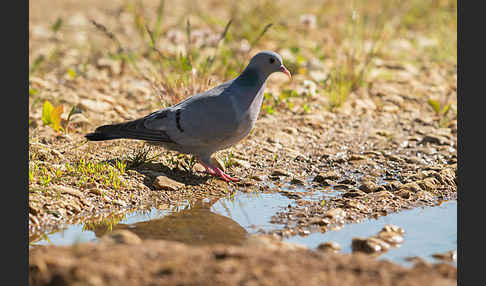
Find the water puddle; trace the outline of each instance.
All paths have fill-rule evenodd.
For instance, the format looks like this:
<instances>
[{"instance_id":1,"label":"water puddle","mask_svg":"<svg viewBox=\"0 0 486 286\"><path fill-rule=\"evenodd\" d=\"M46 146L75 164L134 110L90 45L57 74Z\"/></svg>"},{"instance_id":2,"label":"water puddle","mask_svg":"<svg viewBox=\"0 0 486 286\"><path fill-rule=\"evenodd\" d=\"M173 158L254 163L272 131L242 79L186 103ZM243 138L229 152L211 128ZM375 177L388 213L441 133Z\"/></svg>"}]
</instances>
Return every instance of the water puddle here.
<instances>
[{"instance_id":1,"label":"water puddle","mask_svg":"<svg viewBox=\"0 0 486 286\"><path fill-rule=\"evenodd\" d=\"M412 263L407 261L405 257L410 257L417 256L429 262L438 262L432 256L432 254L439 253L444 253L448 251L457 249L457 201L447 201L436 207L421 208L417 208L387 215L376 219L369 219L359 223L349 224L345 224L340 230L323 233L317 232L304 237L300 236L289 237L286 241L303 244L311 248L315 248L321 243L327 241L333 241L338 243L342 247L341 253L352 253L351 244L352 238L357 237L368 237L376 234L387 224L393 224L401 227L405 230L404 241L399 247L392 248L388 251L380 255L378 259L386 259L404 265L412 265ZM458 265L455 260L454 265Z\"/></svg>"},{"instance_id":2,"label":"water puddle","mask_svg":"<svg viewBox=\"0 0 486 286\"><path fill-rule=\"evenodd\" d=\"M189 244L198 245L223 243L242 245L250 234L280 229L284 226L272 222L272 216L296 201L287 194L298 190L288 189L281 193L249 193L237 192L228 198L205 200L191 203L185 202L165 210L161 210L153 208L149 211L126 214L101 223L87 223L68 226L64 229L51 234L46 234L38 241L31 241L30 245L69 245L81 242L95 242L108 232L119 229L128 229L143 239L160 239L177 241ZM437 207L413 209L354 224L345 224L342 229L323 233L313 233L309 235L286 238L285 241L298 243L313 248L325 241L333 241L339 243L343 253L351 253L351 240L355 237L368 237L375 234L386 224L398 225L405 230L404 242L400 247L394 248L381 255L379 259L387 259L403 265L411 264L404 259L409 256L417 256L434 263L432 254L446 252L457 248L457 201L448 201ZM327 196L335 196L338 190L325 189L321 191L315 191L311 196L317 200L321 200Z\"/></svg>"},{"instance_id":3,"label":"water puddle","mask_svg":"<svg viewBox=\"0 0 486 286\"><path fill-rule=\"evenodd\" d=\"M178 241L190 244L208 244L219 243L242 244L249 234L281 228L282 225L271 223L271 219L274 214L294 201L280 194L254 193L246 193L238 192L229 198L217 199L212 201L208 199L194 203L184 202L177 206L166 210L160 210L153 208L147 212L133 212L120 219L109 219L101 223L90 223L71 225L60 231L50 234L46 234L39 240L31 243L31 246L51 244L56 245L69 245L81 242L95 242L105 233L118 229L127 229L135 233L143 239L161 239Z\"/></svg>"}]
</instances>

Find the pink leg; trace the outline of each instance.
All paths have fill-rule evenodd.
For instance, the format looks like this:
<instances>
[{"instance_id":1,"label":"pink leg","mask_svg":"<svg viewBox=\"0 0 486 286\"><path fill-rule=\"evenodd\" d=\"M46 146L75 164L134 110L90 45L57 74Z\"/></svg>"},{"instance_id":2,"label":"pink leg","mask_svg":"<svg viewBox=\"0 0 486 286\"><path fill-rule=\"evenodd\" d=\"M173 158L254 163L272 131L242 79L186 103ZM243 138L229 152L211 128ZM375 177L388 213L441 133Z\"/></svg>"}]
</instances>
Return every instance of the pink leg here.
<instances>
[{"instance_id":1,"label":"pink leg","mask_svg":"<svg viewBox=\"0 0 486 286\"><path fill-rule=\"evenodd\" d=\"M232 177L228 175L218 168L216 167L215 169L216 173L226 181L228 182L228 180L233 182L237 182L241 180L240 179Z\"/></svg>"},{"instance_id":2,"label":"pink leg","mask_svg":"<svg viewBox=\"0 0 486 286\"><path fill-rule=\"evenodd\" d=\"M204 164L204 163L197 158L197 159L201 165L203 165L208 173L216 177L221 177L224 181L229 182L229 181L236 182L240 181L240 179L232 177L223 172L222 170L217 167L212 167L214 166Z\"/></svg>"}]
</instances>

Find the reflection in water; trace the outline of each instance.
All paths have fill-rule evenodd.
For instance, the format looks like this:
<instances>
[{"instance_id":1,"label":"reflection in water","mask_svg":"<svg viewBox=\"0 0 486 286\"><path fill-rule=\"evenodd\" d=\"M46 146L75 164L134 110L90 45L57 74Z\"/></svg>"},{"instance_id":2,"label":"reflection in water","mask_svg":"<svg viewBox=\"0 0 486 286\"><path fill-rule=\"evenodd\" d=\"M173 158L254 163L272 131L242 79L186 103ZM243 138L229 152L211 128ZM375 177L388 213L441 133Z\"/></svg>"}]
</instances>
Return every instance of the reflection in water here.
<instances>
[{"instance_id":1,"label":"reflection in water","mask_svg":"<svg viewBox=\"0 0 486 286\"><path fill-rule=\"evenodd\" d=\"M96 242L105 234L118 229L126 229L136 233L141 239L162 239L197 245L223 243L238 245L244 244L249 234L272 231L286 227L272 222L272 217L290 204L295 204L295 200L291 199L278 193L248 193L238 192L228 198L214 199L208 202L196 201L187 206L190 202L183 202L184 206L167 206L167 209L155 208L141 212L113 214L92 220L83 224L74 224L52 232L29 237L30 247L38 245L71 245L82 242ZM414 209L387 215L378 219L370 219L354 224L347 224L339 231L318 232L305 236L295 236L283 239L284 241L302 244L314 250L322 242L333 241L341 245L343 253L352 253L351 242L353 237L368 237L375 234L386 224L395 224L405 229L404 242L401 246L393 249L381 255L379 259L387 259L405 265L410 265L404 258L411 256L417 256L433 262L432 254L445 252L457 248L457 201L448 201L437 207ZM328 195L327 190L321 190L320 194Z\"/></svg>"},{"instance_id":2,"label":"reflection in water","mask_svg":"<svg viewBox=\"0 0 486 286\"><path fill-rule=\"evenodd\" d=\"M136 234L142 239L158 239L176 241L193 245L204 245L222 243L236 245L242 245L247 237L247 231L235 221L228 217L210 211L211 206L219 200L214 198L209 203L199 200L180 211L172 213L163 217L163 218L129 224L116 224L112 226L111 230L100 224L96 225L91 225L90 228L95 233L98 238L114 230L126 229Z\"/></svg>"}]
</instances>

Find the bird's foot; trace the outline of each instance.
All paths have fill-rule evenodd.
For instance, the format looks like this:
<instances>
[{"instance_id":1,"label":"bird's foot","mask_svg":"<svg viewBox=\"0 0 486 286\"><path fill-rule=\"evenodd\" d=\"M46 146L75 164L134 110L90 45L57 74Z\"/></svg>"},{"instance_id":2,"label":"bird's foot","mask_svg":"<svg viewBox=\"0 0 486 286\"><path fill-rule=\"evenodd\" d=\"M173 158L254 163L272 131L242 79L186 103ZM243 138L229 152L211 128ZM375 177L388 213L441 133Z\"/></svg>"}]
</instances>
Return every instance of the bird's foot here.
<instances>
[{"instance_id":1,"label":"bird's foot","mask_svg":"<svg viewBox=\"0 0 486 286\"><path fill-rule=\"evenodd\" d=\"M231 181L232 182L236 182L241 181L239 180L241 179L232 177L225 173L223 171L216 167L215 169L217 174L227 182Z\"/></svg>"},{"instance_id":2,"label":"bird's foot","mask_svg":"<svg viewBox=\"0 0 486 286\"><path fill-rule=\"evenodd\" d=\"M224 181L229 182L236 182L240 181L240 179L232 177L225 173L220 169L218 167L214 167L210 165L207 165L201 162L200 162L205 168L207 173L208 173L216 177L219 177L223 179Z\"/></svg>"}]
</instances>

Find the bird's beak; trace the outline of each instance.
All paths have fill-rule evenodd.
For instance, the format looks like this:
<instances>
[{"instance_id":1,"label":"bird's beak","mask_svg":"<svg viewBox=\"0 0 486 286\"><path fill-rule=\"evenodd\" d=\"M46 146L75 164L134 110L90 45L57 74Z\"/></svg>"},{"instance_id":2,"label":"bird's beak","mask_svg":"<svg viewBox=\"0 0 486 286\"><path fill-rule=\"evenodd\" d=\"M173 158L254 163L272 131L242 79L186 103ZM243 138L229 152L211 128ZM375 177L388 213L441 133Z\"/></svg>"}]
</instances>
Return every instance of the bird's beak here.
<instances>
[{"instance_id":1,"label":"bird's beak","mask_svg":"<svg viewBox=\"0 0 486 286\"><path fill-rule=\"evenodd\" d=\"M283 72L285 74L290 78L291 78L291 75L287 68L283 65L281 65L280 68L281 72Z\"/></svg>"}]
</instances>

